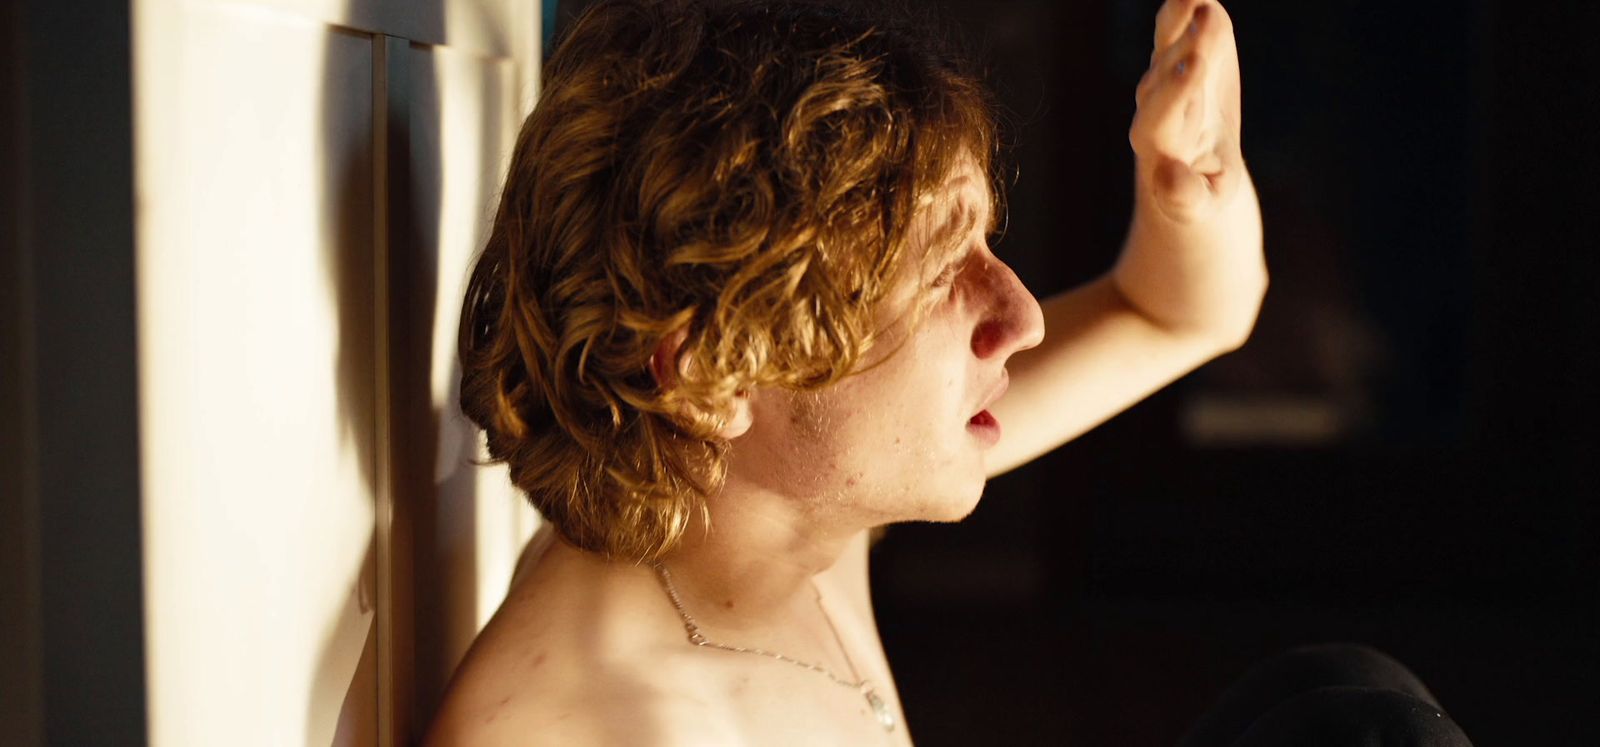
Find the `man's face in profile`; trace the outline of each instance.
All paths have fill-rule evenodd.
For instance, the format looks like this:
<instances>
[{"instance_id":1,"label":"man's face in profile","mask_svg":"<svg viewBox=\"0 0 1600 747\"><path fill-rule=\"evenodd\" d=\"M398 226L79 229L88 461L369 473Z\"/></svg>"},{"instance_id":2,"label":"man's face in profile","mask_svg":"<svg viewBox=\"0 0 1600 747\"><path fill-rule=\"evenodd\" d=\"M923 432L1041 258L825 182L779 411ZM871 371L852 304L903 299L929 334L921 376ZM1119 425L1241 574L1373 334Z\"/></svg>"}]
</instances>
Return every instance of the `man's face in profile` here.
<instances>
[{"instance_id":1,"label":"man's face in profile","mask_svg":"<svg viewBox=\"0 0 1600 747\"><path fill-rule=\"evenodd\" d=\"M1043 316L1036 300L1009 269L990 252L986 239L991 205L987 179L970 159L965 159L943 188L920 203L906 260L914 268L882 307L883 333L863 370L832 386L809 393L767 387L751 394L752 428L731 443L728 479L809 502L803 508L857 525L909 520L955 521L967 516L977 504L986 478L985 452L1003 433L985 408L1003 392L1007 379L1005 364L1012 353L1039 344L1043 333Z\"/></svg>"}]
</instances>

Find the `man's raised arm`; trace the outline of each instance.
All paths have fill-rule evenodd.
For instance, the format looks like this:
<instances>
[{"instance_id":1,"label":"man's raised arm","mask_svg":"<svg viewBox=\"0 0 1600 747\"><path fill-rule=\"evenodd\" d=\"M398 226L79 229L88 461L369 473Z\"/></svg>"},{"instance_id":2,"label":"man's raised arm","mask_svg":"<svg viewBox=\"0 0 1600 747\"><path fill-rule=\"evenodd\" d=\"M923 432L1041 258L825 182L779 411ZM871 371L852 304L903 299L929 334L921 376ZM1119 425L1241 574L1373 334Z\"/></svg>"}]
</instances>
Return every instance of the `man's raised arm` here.
<instances>
[{"instance_id":1,"label":"man's raised arm","mask_svg":"<svg viewBox=\"0 0 1600 747\"><path fill-rule=\"evenodd\" d=\"M1242 344L1253 327L1266 284L1259 202L1240 153L1240 98L1239 67L1230 17L1214 0L1168 0L1158 13L1151 66L1137 88L1138 109L1128 135L1136 155L1136 193L1134 213L1126 243L1114 268L1099 279L1044 301L1046 335L1041 346L1012 356L1010 390L992 409L1006 433L989 457L990 476L1009 470L1081 434L1205 362Z\"/></svg>"}]
</instances>

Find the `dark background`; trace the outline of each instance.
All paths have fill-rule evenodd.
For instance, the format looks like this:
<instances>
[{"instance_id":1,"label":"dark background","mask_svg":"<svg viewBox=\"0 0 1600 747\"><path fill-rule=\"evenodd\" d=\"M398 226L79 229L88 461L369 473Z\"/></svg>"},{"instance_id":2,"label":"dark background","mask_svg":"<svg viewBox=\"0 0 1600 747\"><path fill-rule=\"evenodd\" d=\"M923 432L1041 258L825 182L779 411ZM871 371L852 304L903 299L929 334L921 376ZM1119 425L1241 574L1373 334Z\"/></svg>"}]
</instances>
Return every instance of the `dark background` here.
<instances>
[{"instance_id":1,"label":"dark background","mask_svg":"<svg viewBox=\"0 0 1600 747\"><path fill-rule=\"evenodd\" d=\"M992 481L976 514L960 526L898 525L874 548L873 575L880 624L914 736L921 745L1028 744L1171 746L1229 683L1255 662L1300 644L1349 640L1382 648L1415 670L1477 745L1600 745L1600 639L1595 612L1597 570L1594 451L1597 214L1600 4L1581 2L1303 2L1231 0L1243 75L1243 150L1262 201L1271 287L1252 341L1047 457ZM1131 212L1132 155L1126 140L1135 84L1147 64L1157 0L941 0L936 5L985 52L991 85L1005 106L1018 178L1010 193L1010 227L996 249L1043 298L1103 273L1115 259ZM561 1L561 21L585 3Z\"/></svg>"},{"instance_id":2,"label":"dark background","mask_svg":"<svg viewBox=\"0 0 1600 747\"><path fill-rule=\"evenodd\" d=\"M1271 287L1253 340L1059 451L992 482L975 516L959 526L895 526L874 551L879 619L913 732L921 745L1004 744L1170 745L1250 663L1304 642L1359 641L1384 649L1416 670L1477 745L1600 745L1596 602L1595 413L1597 134L1596 3L1232 1L1244 90L1243 148L1263 205ZM1125 136L1158 2L950 1L949 10L990 54L993 85L1011 113L1020 176L1011 194L1010 228L997 250L1041 298L1104 272L1116 256L1130 214L1132 159ZM1228 429L1204 415L1230 409L1248 415Z\"/></svg>"}]
</instances>

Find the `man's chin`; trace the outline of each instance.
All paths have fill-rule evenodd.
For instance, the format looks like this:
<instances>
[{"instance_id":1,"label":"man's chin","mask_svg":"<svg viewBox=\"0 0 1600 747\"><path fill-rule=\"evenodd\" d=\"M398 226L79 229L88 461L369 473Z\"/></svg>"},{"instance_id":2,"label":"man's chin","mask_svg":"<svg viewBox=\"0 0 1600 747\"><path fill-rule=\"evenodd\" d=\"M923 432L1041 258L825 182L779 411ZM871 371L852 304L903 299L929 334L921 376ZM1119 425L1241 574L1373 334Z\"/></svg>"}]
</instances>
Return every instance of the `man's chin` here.
<instances>
[{"instance_id":1,"label":"man's chin","mask_svg":"<svg viewBox=\"0 0 1600 747\"><path fill-rule=\"evenodd\" d=\"M941 496L924 506L924 515L914 520L936 523L956 523L964 520L975 511L982 497L982 484L976 489L964 494Z\"/></svg>"}]
</instances>

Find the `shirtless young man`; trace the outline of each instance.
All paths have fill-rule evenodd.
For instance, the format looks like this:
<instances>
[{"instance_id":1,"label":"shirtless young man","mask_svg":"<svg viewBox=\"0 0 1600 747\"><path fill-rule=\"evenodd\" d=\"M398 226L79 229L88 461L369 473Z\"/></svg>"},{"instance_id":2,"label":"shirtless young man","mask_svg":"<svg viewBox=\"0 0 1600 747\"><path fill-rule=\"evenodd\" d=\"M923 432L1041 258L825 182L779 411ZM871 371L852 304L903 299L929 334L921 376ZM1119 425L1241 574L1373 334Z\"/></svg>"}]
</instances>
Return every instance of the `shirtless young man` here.
<instances>
[{"instance_id":1,"label":"shirtless young man","mask_svg":"<svg viewBox=\"0 0 1600 747\"><path fill-rule=\"evenodd\" d=\"M958 521L974 509L987 479L1054 448L1248 337L1266 286L1258 202L1240 156L1240 77L1229 17L1214 0L1169 0L1157 15L1151 68L1139 86L1130 140L1137 155L1137 203L1122 257L1104 277L1039 304L986 244L996 217L992 121L979 86L931 39L819 4L602 1L578 21L547 65L544 94L521 133L492 236L474 272L462 321L463 409L487 430L491 451L548 519L505 601L461 665L429 736L428 745L846 745L911 743L869 604L868 530L894 521Z\"/></svg>"}]
</instances>

